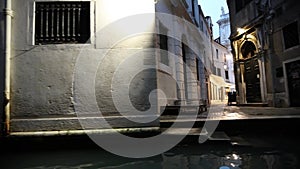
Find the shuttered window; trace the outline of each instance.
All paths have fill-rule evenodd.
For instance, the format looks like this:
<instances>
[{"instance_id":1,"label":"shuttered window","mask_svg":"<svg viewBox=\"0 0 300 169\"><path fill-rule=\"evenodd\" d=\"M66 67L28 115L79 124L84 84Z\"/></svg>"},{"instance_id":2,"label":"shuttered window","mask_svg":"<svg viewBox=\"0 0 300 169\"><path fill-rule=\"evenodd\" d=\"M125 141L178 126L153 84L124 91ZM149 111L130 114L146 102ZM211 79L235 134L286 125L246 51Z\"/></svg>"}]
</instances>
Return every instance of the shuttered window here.
<instances>
[{"instance_id":1,"label":"shuttered window","mask_svg":"<svg viewBox=\"0 0 300 169\"><path fill-rule=\"evenodd\" d=\"M73 43L85 43L89 40L90 36L90 2L84 2L74 1L60 2L36 2L35 21L35 44L50 44Z\"/></svg>"}]
</instances>

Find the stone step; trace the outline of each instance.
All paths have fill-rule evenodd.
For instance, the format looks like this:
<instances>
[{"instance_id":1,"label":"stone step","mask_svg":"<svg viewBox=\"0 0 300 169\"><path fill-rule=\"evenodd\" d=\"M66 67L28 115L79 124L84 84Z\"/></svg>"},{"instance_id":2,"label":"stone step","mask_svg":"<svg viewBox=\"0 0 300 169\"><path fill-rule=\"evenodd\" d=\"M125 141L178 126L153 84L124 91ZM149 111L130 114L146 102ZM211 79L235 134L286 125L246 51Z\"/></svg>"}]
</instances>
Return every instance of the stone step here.
<instances>
[{"instance_id":1,"label":"stone step","mask_svg":"<svg viewBox=\"0 0 300 169\"><path fill-rule=\"evenodd\" d=\"M191 128L187 136L207 136L209 141L228 141L232 140L230 138L225 132L221 131L216 131L211 135L209 136L206 130L202 130L202 128ZM168 131L165 130L167 130L167 128L161 128L162 133L163 132L165 131L167 132L165 133L171 136L186 135L186 134L189 129L187 128L173 128Z\"/></svg>"},{"instance_id":2,"label":"stone step","mask_svg":"<svg viewBox=\"0 0 300 169\"><path fill-rule=\"evenodd\" d=\"M268 104L264 103L247 103L245 104L238 104L238 106L251 107L268 107Z\"/></svg>"},{"instance_id":3,"label":"stone step","mask_svg":"<svg viewBox=\"0 0 300 169\"><path fill-rule=\"evenodd\" d=\"M207 110L207 105L202 104L200 105L174 105L162 107L163 111L164 110L162 114L163 116L166 115L178 115L179 113L179 111L183 111L188 114L190 113L193 114L196 112L199 114L200 113L206 112Z\"/></svg>"},{"instance_id":4,"label":"stone step","mask_svg":"<svg viewBox=\"0 0 300 169\"><path fill-rule=\"evenodd\" d=\"M209 140L216 141L230 141L231 140L229 136L224 132L220 131L215 131L209 138Z\"/></svg>"}]
</instances>

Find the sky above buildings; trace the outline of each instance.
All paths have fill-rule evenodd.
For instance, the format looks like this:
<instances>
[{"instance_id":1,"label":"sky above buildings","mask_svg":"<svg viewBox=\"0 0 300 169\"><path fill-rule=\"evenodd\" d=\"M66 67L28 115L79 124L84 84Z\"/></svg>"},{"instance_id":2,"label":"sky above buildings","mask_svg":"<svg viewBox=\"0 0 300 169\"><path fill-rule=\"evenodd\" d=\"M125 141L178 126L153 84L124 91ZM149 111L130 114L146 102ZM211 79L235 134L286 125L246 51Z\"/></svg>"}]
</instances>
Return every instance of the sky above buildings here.
<instances>
[{"instance_id":1,"label":"sky above buildings","mask_svg":"<svg viewBox=\"0 0 300 169\"><path fill-rule=\"evenodd\" d=\"M213 35L214 39L218 37L219 37L219 27L217 23L216 23L220 18L221 13L222 15L221 8L221 7L225 7L224 8L225 13L228 13L228 9L227 5L226 0L198 0L198 3L201 7L205 16L211 16L214 27L213 25Z\"/></svg>"}]
</instances>

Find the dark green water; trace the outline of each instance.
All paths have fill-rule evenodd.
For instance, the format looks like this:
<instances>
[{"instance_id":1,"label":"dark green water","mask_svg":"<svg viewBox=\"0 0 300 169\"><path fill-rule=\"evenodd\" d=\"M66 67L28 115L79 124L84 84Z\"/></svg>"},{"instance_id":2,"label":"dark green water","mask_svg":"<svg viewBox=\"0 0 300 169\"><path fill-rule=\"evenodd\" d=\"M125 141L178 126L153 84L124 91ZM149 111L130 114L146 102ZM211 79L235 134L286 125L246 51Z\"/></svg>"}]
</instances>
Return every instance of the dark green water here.
<instances>
[{"instance_id":1,"label":"dark green water","mask_svg":"<svg viewBox=\"0 0 300 169\"><path fill-rule=\"evenodd\" d=\"M63 148L51 147L35 149L26 148L21 150L6 147L7 150L1 152L0 169L16 169L20 168L43 169L110 169L220 169L226 169L226 167L232 169L300 169L300 156L298 142L299 139L289 138L275 135L271 137L254 136L240 137L236 140L244 140L239 143L246 141L248 145L233 146L228 142L218 142L202 144L192 143L183 143L163 154L151 158L133 159L117 156L107 152L96 146L92 147L84 147L79 144L72 148Z\"/></svg>"}]
</instances>

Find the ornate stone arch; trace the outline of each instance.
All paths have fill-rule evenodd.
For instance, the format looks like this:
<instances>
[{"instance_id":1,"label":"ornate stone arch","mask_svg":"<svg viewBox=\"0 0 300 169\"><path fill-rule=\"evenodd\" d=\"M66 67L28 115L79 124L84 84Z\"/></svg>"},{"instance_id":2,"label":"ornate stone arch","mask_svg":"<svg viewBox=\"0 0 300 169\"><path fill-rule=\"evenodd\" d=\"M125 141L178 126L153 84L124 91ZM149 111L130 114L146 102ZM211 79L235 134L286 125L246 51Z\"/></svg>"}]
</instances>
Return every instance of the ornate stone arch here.
<instances>
[{"instance_id":1,"label":"ornate stone arch","mask_svg":"<svg viewBox=\"0 0 300 169\"><path fill-rule=\"evenodd\" d=\"M257 37L252 34L245 34L240 42L241 42L238 51L239 49L239 59L243 60L246 59L252 58L257 60L259 72L258 76L260 80L259 79L260 85L261 101L264 102L266 101L266 89L265 82L266 80L265 75L264 58L258 57L255 58L259 52L260 45L259 44ZM245 67L246 62L242 61L240 64L240 77L242 80L241 87L243 91L243 96L244 98L242 102L246 102L246 86L244 73L246 72L244 65Z\"/></svg>"},{"instance_id":2,"label":"ornate stone arch","mask_svg":"<svg viewBox=\"0 0 300 169\"><path fill-rule=\"evenodd\" d=\"M258 54L258 46L257 42L258 42L256 37L254 35L248 34L243 35L245 36L241 43L240 47L239 48L239 59L246 58L248 57L245 57L245 51L247 54L247 50L248 52L249 50L253 52L252 55L253 57L257 52ZM245 50L246 47L246 51Z\"/></svg>"}]
</instances>

